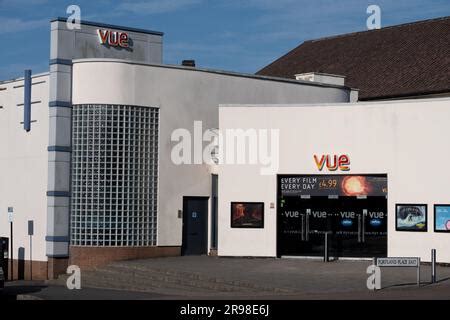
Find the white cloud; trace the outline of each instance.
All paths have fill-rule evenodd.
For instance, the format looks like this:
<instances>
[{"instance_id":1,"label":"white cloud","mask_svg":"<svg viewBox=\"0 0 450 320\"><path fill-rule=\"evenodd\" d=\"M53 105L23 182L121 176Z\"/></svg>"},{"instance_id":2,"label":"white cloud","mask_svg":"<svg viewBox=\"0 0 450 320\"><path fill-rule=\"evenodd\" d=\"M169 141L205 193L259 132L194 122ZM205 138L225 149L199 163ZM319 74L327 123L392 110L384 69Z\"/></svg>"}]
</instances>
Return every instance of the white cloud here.
<instances>
[{"instance_id":1,"label":"white cloud","mask_svg":"<svg viewBox=\"0 0 450 320\"><path fill-rule=\"evenodd\" d=\"M50 23L49 19L28 20L24 19L12 18L0 17L0 34L19 32L24 31L31 30L42 27L47 26L49 27Z\"/></svg>"},{"instance_id":2,"label":"white cloud","mask_svg":"<svg viewBox=\"0 0 450 320\"><path fill-rule=\"evenodd\" d=\"M195 5L200 4L204 0L149 0L151 1L130 2L126 2L121 4L118 8L119 10L131 12L137 14L157 14L177 11Z\"/></svg>"}]
</instances>

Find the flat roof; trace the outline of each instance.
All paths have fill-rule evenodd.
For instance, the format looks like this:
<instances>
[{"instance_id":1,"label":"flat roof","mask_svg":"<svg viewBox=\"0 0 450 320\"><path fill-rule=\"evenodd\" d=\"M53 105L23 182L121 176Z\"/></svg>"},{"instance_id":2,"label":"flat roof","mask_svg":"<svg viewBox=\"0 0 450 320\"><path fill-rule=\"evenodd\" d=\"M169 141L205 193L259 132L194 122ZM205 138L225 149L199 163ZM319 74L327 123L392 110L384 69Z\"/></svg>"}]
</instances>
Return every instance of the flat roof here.
<instances>
[{"instance_id":1,"label":"flat roof","mask_svg":"<svg viewBox=\"0 0 450 320\"><path fill-rule=\"evenodd\" d=\"M373 106L391 104L421 103L428 102L441 102L450 101L450 97L428 98L421 97L421 98L398 99L394 100L382 100L370 101L348 102L321 103L304 103L282 104L271 103L263 104L219 104L219 108L257 108L259 107L264 108L268 108L272 107L277 108L285 108L308 107L338 107L361 106Z\"/></svg>"},{"instance_id":2,"label":"flat roof","mask_svg":"<svg viewBox=\"0 0 450 320\"><path fill-rule=\"evenodd\" d=\"M22 77L15 78L11 79L4 80L0 80L0 84L2 85L10 83L19 81L23 81L24 79L23 75ZM49 76L50 74L50 72L41 72L43 73L32 74L32 76L30 77L35 78L45 76Z\"/></svg>"},{"instance_id":3,"label":"flat roof","mask_svg":"<svg viewBox=\"0 0 450 320\"><path fill-rule=\"evenodd\" d=\"M111 29L115 29L133 32L149 34L161 36L165 35L164 34L163 32L156 31L138 28L129 27L116 25L101 23L94 22L90 21L80 20L80 24L99 27ZM68 19L64 17L58 17L53 19L49 22L53 22L57 21L62 22L67 22Z\"/></svg>"},{"instance_id":4,"label":"flat roof","mask_svg":"<svg viewBox=\"0 0 450 320\"><path fill-rule=\"evenodd\" d=\"M87 58L85 59L77 59L73 60L73 64L80 63L103 62L109 62L129 64L148 66L173 69L177 69L194 72L200 72L216 74L230 76L248 78L259 80L273 81L300 85L304 85L318 87L325 87L343 89L358 91L358 89L352 88L344 85L340 85L328 84L303 80L290 79L286 78L259 75L212 69L205 68L191 67L179 65L161 64L155 64L136 61L132 61L119 59L101 58Z\"/></svg>"}]
</instances>

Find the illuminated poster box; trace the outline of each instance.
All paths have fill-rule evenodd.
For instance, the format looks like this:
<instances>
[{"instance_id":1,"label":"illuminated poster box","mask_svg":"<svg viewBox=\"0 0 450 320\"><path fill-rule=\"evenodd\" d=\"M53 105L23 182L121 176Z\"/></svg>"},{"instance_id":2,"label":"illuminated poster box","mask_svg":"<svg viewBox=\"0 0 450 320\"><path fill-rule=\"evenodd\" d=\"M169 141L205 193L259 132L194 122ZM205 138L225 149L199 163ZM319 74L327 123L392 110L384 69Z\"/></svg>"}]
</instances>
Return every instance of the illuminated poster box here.
<instances>
[{"instance_id":1,"label":"illuminated poster box","mask_svg":"<svg viewBox=\"0 0 450 320\"><path fill-rule=\"evenodd\" d=\"M450 232L450 205L446 204L448 205L435 205L434 208L434 231L437 232Z\"/></svg>"},{"instance_id":2,"label":"illuminated poster box","mask_svg":"<svg viewBox=\"0 0 450 320\"><path fill-rule=\"evenodd\" d=\"M396 204L396 231L406 231L427 232L427 204Z\"/></svg>"},{"instance_id":3,"label":"illuminated poster box","mask_svg":"<svg viewBox=\"0 0 450 320\"><path fill-rule=\"evenodd\" d=\"M231 202L231 228L264 228L264 202Z\"/></svg>"}]
</instances>

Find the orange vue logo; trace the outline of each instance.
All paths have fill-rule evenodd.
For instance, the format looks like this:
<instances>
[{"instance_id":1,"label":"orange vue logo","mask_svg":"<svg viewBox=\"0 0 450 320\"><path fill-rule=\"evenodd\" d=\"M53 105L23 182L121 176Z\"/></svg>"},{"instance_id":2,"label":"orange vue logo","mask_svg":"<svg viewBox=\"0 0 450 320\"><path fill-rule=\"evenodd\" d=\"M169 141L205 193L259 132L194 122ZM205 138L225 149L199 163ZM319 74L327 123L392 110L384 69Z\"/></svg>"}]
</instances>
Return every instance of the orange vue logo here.
<instances>
[{"instance_id":1,"label":"orange vue logo","mask_svg":"<svg viewBox=\"0 0 450 320\"><path fill-rule=\"evenodd\" d=\"M99 40L101 44L115 47L128 48L130 46L128 34L126 32L122 32L106 30L98 29L97 31Z\"/></svg>"},{"instance_id":2,"label":"orange vue logo","mask_svg":"<svg viewBox=\"0 0 450 320\"><path fill-rule=\"evenodd\" d=\"M329 171L335 171L339 169L341 171L349 171L350 169L349 164L350 166L350 160L348 155L321 155L320 159L317 155L314 155L314 160L316 165L320 172L321 171L322 171L325 166Z\"/></svg>"}]
</instances>

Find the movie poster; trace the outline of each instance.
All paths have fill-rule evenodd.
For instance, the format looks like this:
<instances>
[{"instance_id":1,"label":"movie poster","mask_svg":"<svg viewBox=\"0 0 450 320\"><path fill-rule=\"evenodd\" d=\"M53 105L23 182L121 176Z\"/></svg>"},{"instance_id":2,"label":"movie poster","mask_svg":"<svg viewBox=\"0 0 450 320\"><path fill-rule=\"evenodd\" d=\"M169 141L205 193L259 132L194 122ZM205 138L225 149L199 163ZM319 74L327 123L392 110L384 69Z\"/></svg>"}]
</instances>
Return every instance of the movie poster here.
<instances>
[{"instance_id":1,"label":"movie poster","mask_svg":"<svg viewBox=\"0 0 450 320\"><path fill-rule=\"evenodd\" d=\"M434 210L434 221L435 223L434 228L435 232L450 232L450 205L435 205Z\"/></svg>"},{"instance_id":2,"label":"movie poster","mask_svg":"<svg viewBox=\"0 0 450 320\"><path fill-rule=\"evenodd\" d=\"M420 231L427 232L427 205L423 204L396 204L396 231Z\"/></svg>"},{"instance_id":3,"label":"movie poster","mask_svg":"<svg viewBox=\"0 0 450 320\"><path fill-rule=\"evenodd\" d=\"M231 202L231 228L264 228L264 202Z\"/></svg>"}]
</instances>

